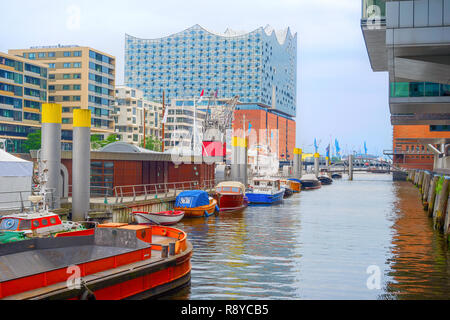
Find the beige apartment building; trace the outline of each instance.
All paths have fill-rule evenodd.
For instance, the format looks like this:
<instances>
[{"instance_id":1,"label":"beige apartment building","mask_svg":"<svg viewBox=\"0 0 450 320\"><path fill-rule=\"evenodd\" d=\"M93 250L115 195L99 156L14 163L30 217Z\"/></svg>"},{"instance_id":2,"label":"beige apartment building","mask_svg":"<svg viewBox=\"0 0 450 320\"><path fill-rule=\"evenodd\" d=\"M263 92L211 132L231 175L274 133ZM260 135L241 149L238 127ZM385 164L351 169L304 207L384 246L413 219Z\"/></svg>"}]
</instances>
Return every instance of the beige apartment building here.
<instances>
[{"instance_id":1,"label":"beige apartment building","mask_svg":"<svg viewBox=\"0 0 450 320\"><path fill-rule=\"evenodd\" d=\"M105 138L114 132L114 120L112 114L114 109L115 81L115 57L89 47L82 47L73 45L67 46L59 46L32 47L28 49L8 50L9 54L29 59L48 66L48 103L58 103L62 105L62 144L64 150L71 150L72 135L73 110L79 108L91 110L92 134L98 134Z\"/></svg>"},{"instance_id":2,"label":"beige apartment building","mask_svg":"<svg viewBox=\"0 0 450 320\"><path fill-rule=\"evenodd\" d=\"M156 102L148 101L145 99L141 90L136 89L125 86L117 86L115 91L116 97L113 116L115 124L115 131L121 141L134 144L139 146L144 141L144 137L153 136L160 140L162 139L161 126L162 108L162 104Z\"/></svg>"}]
</instances>

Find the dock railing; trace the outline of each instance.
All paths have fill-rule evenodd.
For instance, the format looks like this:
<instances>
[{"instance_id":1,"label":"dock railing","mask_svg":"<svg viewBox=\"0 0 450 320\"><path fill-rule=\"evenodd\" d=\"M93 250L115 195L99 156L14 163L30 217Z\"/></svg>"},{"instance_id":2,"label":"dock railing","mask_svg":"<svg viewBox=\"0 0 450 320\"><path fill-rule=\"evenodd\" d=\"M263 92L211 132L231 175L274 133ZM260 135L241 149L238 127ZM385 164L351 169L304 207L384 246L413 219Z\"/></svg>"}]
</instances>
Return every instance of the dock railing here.
<instances>
[{"instance_id":1,"label":"dock railing","mask_svg":"<svg viewBox=\"0 0 450 320\"><path fill-rule=\"evenodd\" d=\"M179 192L197 189L208 191L212 190L215 186L215 180L203 180L201 181L189 181L179 182L159 183L135 185L117 186L113 188L113 195L115 198L115 203L123 203L125 200L133 202L137 200L147 200L151 198L159 198L176 197Z\"/></svg>"}]
</instances>

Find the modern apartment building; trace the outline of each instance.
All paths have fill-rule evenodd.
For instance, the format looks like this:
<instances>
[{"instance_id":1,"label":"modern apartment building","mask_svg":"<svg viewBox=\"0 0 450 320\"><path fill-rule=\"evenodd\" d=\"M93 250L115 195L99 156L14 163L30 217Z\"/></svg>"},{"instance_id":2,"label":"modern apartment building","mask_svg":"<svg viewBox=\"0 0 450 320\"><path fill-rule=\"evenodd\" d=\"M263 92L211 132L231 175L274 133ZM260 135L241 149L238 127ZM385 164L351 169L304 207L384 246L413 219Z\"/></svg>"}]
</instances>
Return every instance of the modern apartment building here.
<instances>
[{"instance_id":1,"label":"modern apartment building","mask_svg":"<svg viewBox=\"0 0 450 320\"><path fill-rule=\"evenodd\" d=\"M175 99L172 99L171 103L167 106L167 118L164 127L164 139L165 151L175 146L182 147L191 147L194 142L194 130L193 132L194 124L194 118L196 123L198 139L197 146L201 146L200 141L202 137L202 130L206 115L206 111L208 107L209 101L205 100L196 103L196 108L194 111L194 98L179 98Z\"/></svg>"},{"instance_id":2,"label":"modern apartment building","mask_svg":"<svg viewBox=\"0 0 450 320\"><path fill-rule=\"evenodd\" d=\"M148 101L143 98L143 91L125 86L117 86L115 90L116 97L113 116L115 123L115 131L121 141L131 143L139 146L144 141L144 137L152 136L160 140L162 139L161 126L162 108L162 104L155 102Z\"/></svg>"},{"instance_id":3,"label":"modern apartment building","mask_svg":"<svg viewBox=\"0 0 450 320\"><path fill-rule=\"evenodd\" d=\"M447 145L450 139L450 0L411 0L405 1L373 0L363 0L361 26L371 64L373 71L387 71L389 75L389 105L391 116L391 122L394 127L393 156L397 164L406 164L416 158L400 156L423 149L428 154L432 154L434 158L431 162L441 169L449 168L450 162ZM408 132L399 126L408 126ZM415 157L424 155L410 154Z\"/></svg>"},{"instance_id":4,"label":"modern apartment building","mask_svg":"<svg viewBox=\"0 0 450 320\"><path fill-rule=\"evenodd\" d=\"M168 99L191 97L197 97L203 89L207 92L216 92L219 99L231 99L238 94L240 102L252 105L261 105L290 119L296 116L297 94L297 34L292 35L289 28L277 32L269 26L259 28L251 32L238 32L228 29L222 34L210 32L198 25L194 26L175 34L156 39L140 39L129 35L125 35L125 82L128 86L141 89L148 100L161 100L163 90ZM295 133L294 140L291 144L295 146Z\"/></svg>"},{"instance_id":5,"label":"modern apartment building","mask_svg":"<svg viewBox=\"0 0 450 320\"><path fill-rule=\"evenodd\" d=\"M26 139L28 134L40 129L41 113L41 104L47 102L47 90L48 70L46 65L30 60L0 52L0 140L4 140L8 152L20 153L24 151L23 143Z\"/></svg>"},{"instance_id":6,"label":"modern apartment building","mask_svg":"<svg viewBox=\"0 0 450 320\"><path fill-rule=\"evenodd\" d=\"M53 103L58 103L62 105L62 137L63 149L71 151L73 110L79 108L91 110L92 133L105 137L114 132L114 121L112 113L114 107L115 73L115 57L89 47L72 46L59 46L33 47L29 49L9 50L10 54L36 61L47 65L49 74L48 93L48 102Z\"/></svg>"}]
</instances>

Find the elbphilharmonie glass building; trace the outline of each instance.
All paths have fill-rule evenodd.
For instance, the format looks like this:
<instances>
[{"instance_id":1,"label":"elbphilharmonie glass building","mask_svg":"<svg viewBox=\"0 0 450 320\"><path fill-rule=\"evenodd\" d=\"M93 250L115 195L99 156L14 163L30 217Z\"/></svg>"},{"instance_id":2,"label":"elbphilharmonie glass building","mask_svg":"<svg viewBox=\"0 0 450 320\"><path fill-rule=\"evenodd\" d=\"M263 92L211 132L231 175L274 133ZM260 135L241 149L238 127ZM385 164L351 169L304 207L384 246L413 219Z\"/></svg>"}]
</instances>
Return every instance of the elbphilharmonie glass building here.
<instances>
[{"instance_id":1,"label":"elbphilharmonie glass building","mask_svg":"<svg viewBox=\"0 0 450 320\"><path fill-rule=\"evenodd\" d=\"M199 96L203 89L205 93L217 92L217 98L231 98L239 94L239 100L244 103L265 105L270 109L290 117L296 116L297 49L297 34L292 35L289 28L281 31L275 31L270 26L262 27L248 33L232 31L228 29L222 34L210 32L198 25L194 26L173 35L155 39L140 39L129 35L125 36L125 84L143 91L147 100L161 101L163 90L168 101L174 98Z\"/></svg>"}]
</instances>

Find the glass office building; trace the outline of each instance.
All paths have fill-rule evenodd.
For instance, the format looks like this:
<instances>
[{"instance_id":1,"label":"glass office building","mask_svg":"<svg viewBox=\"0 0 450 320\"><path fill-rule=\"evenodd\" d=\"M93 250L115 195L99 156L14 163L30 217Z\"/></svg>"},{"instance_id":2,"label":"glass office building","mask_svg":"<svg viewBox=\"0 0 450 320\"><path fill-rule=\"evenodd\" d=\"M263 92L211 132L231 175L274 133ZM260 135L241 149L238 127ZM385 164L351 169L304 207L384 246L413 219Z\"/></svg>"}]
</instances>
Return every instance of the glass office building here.
<instances>
[{"instance_id":1,"label":"glass office building","mask_svg":"<svg viewBox=\"0 0 450 320\"><path fill-rule=\"evenodd\" d=\"M211 92L217 93L217 98L231 98L237 95L242 103L261 103L288 116L295 117L296 113L297 51L297 35L292 35L289 28L281 31L275 31L270 26L262 27L248 33L236 32L228 29L223 35L205 30L198 24L183 31L166 37L155 39L140 39L129 35L125 35L125 85L142 90L146 99L160 102L164 90L167 99L199 96L203 89L207 95Z\"/></svg>"}]
</instances>

